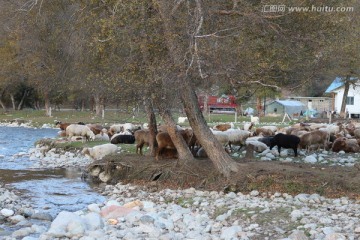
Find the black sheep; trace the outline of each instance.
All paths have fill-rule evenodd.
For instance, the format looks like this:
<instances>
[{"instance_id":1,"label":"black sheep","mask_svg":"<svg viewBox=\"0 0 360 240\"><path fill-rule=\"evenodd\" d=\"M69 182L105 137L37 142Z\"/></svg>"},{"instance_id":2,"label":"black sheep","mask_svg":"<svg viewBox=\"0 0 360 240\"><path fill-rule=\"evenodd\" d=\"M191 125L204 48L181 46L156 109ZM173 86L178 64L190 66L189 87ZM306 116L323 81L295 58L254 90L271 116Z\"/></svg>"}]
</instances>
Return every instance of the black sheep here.
<instances>
[{"instance_id":1,"label":"black sheep","mask_svg":"<svg viewBox=\"0 0 360 240\"><path fill-rule=\"evenodd\" d=\"M271 139L275 138L272 136L266 136L268 137L263 137L258 139L258 141L259 141L265 144L270 147L271 145Z\"/></svg>"},{"instance_id":2,"label":"black sheep","mask_svg":"<svg viewBox=\"0 0 360 240\"><path fill-rule=\"evenodd\" d=\"M114 144L118 144L122 143L127 144L134 144L135 142L135 137L132 135L119 135L115 136L115 137L111 139L111 143Z\"/></svg>"},{"instance_id":3,"label":"black sheep","mask_svg":"<svg viewBox=\"0 0 360 240\"><path fill-rule=\"evenodd\" d=\"M276 134L270 141L270 150L275 146L277 146L279 154L280 154L281 148L281 147L286 148L291 148L294 150L295 156L296 158L297 154L297 151L298 145L300 142L300 138L294 135L287 135L280 133L278 134Z\"/></svg>"}]
</instances>

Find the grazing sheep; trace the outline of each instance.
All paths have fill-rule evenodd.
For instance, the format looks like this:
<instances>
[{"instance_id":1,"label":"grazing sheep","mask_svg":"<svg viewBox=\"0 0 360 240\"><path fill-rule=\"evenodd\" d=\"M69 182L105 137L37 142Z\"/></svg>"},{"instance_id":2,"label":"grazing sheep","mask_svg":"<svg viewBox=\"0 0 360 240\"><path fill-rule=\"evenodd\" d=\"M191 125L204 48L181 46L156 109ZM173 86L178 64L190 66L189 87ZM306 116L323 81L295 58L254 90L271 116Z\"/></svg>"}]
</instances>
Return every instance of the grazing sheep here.
<instances>
[{"instance_id":1,"label":"grazing sheep","mask_svg":"<svg viewBox=\"0 0 360 240\"><path fill-rule=\"evenodd\" d=\"M250 122L254 124L259 124L259 117L251 115L250 114L251 121Z\"/></svg>"},{"instance_id":2,"label":"grazing sheep","mask_svg":"<svg viewBox=\"0 0 360 240\"><path fill-rule=\"evenodd\" d=\"M95 135L95 140L100 141L110 141L110 139L108 135L108 132L106 128L103 128L101 132L100 133Z\"/></svg>"},{"instance_id":3,"label":"grazing sheep","mask_svg":"<svg viewBox=\"0 0 360 240\"><path fill-rule=\"evenodd\" d=\"M137 130L141 128L142 127L136 127L134 124L130 123L126 123L124 124L114 124L110 126L109 131L109 135L112 136L117 133L124 132L124 131L128 131L132 133Z\"/></svg>"},{"instance_id":4,"label":"grazing sheep","mask_svg":"<svg viewBox=\"0 0 360 240\"><path fill-rule=\"evenodd\" d=\"M268 146L265 144L259 141L249 141L245 144L248 145L253 145L255 151L259 153L260 153L266 150L267 148L268 150Z\"/></svg>"},{"instance_id":5,"label":"grazing sheep","mask_svg":"<svg viewBox=\"0 0 360 240\"><path fill-rule=\"evenodd\" d=\"M90 128L84 125L74 124L70 124L66 129L66 135L69 139L70 141L73 136L80 136L85 137L86 140L95 140L95 135L90 129Z\"/></svg>"},{"instance_id":6,"label":"grazing sheep","mask_svg":"<svg viewBox=\"0 0 360 240\"><path fill-rule=\"evenodd\" d=\"M133 144L135 141L135 137L132 135L116 135L118 136L113 135L116 137L112 138L111 139L111 143L114 144L119 144L123 143L124 144Z\"/></svg>"},{"instance_id":7,"label":"grazing sheep","mask_svg":"<svg viewBox=\"0 0 360 240\"><path fill-rule=\"evenodd\" d=\"M131 132L127 130L125 131L123 131L115 134L111 136L110 140L113 140L111 139L115 138L120 135L133 135L132 132Z\"/></svg>"},{"instance_id":8,"label":"grazing sheep","mask_svg":"<svg viewBox=\"0 0 360 240\"><path fill-rule=\"evenodd\" d=\"M58 132L58 136L61 137L66 137L66 131L64 130L62 130Z\"/></svg>"},{"instance_id":9,"label":"grazing sheep","mask_svg":"<svg viewBox=\"0 0 360 240\"><path fill-rule=\"evenodd\" d=\"M300 138L296 136L292 135L288 135L281 133L277 133L270 141L270 150L275 146L277 146L279 154L280 154L282 146L284 148L292 148L296 158L297 156L297 149L300 142Z\"/></svg>"},{"instance_id":10,"label":"grazing sheep","mask_svg":"<svg viewBox=\"0 0 360 240\"><path fill-rule=\"evenodd\" d=\"M182 124L186 122L187 120L188 122L188 118L186 117L178 117L178 124Z\"/></svg>"},{"instance_id":11,"label":"grazing sheep","mask_svg":"<svg viewBox=\"0 0 360 240\"><path fill-rule=\"evenodd\" d=\"M354 133L354 137L358 139L360 138L360 128L356 128L353 132Z\"/></svg>"},{"instance_id":12,"label":"grazing sheep","mask_svg":"<svg viewBox=\"0 0 360 240\"><path fill-rule=\"evenodd\" d=\"M212 129L210 129L214 135L217 140L218 140L221 145L226 146L227 146L229 142L229 138L227 134L221 131L217 131Z\"/></svg>"},{"instance_id":13,"label":"grazing sheep","mask_svg":"<svg viewBox=\"0 0 360 240\"><path fill-rule=\"evenodd\" d=\"M260 128L264 129L268 129L272 131L274 133L276 133L278 130L279 129L275 126L263 126Z\"/></svg>"},{"instance_id":14,"label":"grazing sheep","mask_svg":"<svg viewBox=\"0 0 360 240\"><path fill-rule=\"evenodd\" d=\"M327 143L328 143L330 138L330 134L328 132L324 131L317 130L315 131L309 132L301 136L300 146L301 149L308 148L312 145L315 144L319 144L323 145L324 151L327 147Z\"/></svg>"},{"instance_id":15,"label":"grazing sheep","mask_svg":"<svg viewBox=\"0 0 360 240\"><path fill-rule=\"evenodd\" d=\"M174 149L175 149L175 146L171 139L170 135L166 132L159 132L156 136L156 138L158 146L156 153L156 159L157 161L165 148ZM181 136L182 136L187 144L188 144L193 134L193 132L191 129L188 129L180 131Z\"/></svg>"},{"instance_id":16,"label":"grazing sheep","mask_svg":"<svg viewBox=\"0 0 360 240\"><path fill-rule=\"evenodd\" d=\"M68 126L72 124L73 123L63 123L60 121L56 121L55 125L61 129L61 130L65 131ZM81 125L86 125L82 122L79 122L76 124Z\"/></svg>"},{"instance_id":17,"label":"grazing sheep","mask_svg":"<svg viewBox=\"0 0 360 240\"><path fill-rule=\"evenodd\" d=\"M230 149L232 149L231 145L236 145L240 146L240 148L245 145L245 142L247 138L251 136L251 132L249 131L237 129L229 129L223 132L228 135L228 141Z\"/></svg>"},{"instance_id":18,"label":"grazing sheep","mask_svg":"<svg viewBox=\"0 0 360 240\"><path fill-rule=\"evenodd\" d=\"M355 139L348 139L344 137L340 137L335 140L332 146L332 151L335 152L343 151L347 153L355 153L360 151L360 149L359 142Z\"/></svg>"},{"instance_id":19,"label":"grazing sheep","mask_svg":"<svg viewBox=\"0 0 360 240\"><path fill-rule=\"evenodd\" d=\"M248 123L245 123L243 127L243 130L250 131L254 125L254 123L252 122Z\"/></svg>"},{"instance_id":20,"label":"grazing sheep","mask_svg":"<svg viewBox=\"0 0 360 240\"><path fill-rule=\"evenodd\" d=\"M178 153L176 149L169 149L165 148L164 150L163 148L161 155L160 154L159 159L177 159L178 157Z\"/></svg>"},{"instance_id":21,"label":"grazing sheep","mask_svg":"<svg viewBox=\"0 0 360 240\"><path fill-rule=\"evenodd\" d=\"M349 135L354 136L354 132L356 128L354 124L350 122L351 123L346 124L345 129L346 133L351 134Z\"/></svg>"},{"instance_id":22,"label":"grazing sheep","mask_svg":"<svg viewBox=\"0 0 360 240\"><path fill-rule=\"evenodd\" d=\"M148 123L144 123L141 127L142 130L148 130L149 128L149 124Z\"/></svg>"},{"instance_id":23,"label":"grazing sheep","mask_svg":"<svg viewBox=\"0 0 360 240\"><path fill-rule=\"evenodd\" d=\"M321 128L326 128L327 126L327 124L317 123L310 123L309 127L311 131L315 130L319 130Z\"/></svg>"},{"instance_id":24,"label":"grazing sheep","mask_svg":"<svg viewBox=\"0 0 360 240\"><path fill-rule=\"evenodd\" d=\"M274 133L272 130L260 127L261 128L256 128L255 133L254 131L254 136L271 136L275 135L275 131Z\"/></svg>"},{"instance_id":25,"label":"grazing sheep","mask_svg":"<svg viewBox=\"0 0 360 240\"><path fill-rule=\"evenodd\" d=\"M85 148L82 150L82 154L87 155L94 160L99 160L103 158L104 156L115 153L117 152L119 148L116 145L109 143L107 144L106 144L95 146L91 148Z\"/></svg>"},{"instance_id":26,"label":"grazing sheep","mask_svg":"<svg viewBox=\"0 0 360 240\"><path fill-rule=\"evenodd\" d=\"M229 123L231 124L219 124L213 127L214 130L223 131L225 131L229 129L234 129L235 127L233 123Z\"/></svg>"},{"instance_id":27,"label":"grazing sheep","mask_svg":"<svg viewBox=\"0 0 360 240\"><path fill-rule=\"evenodd\" d=\"M86 124L86 126L88 126L95 135L99 134L103 131L101 130L104 129L104 127L98 124Z\"/></svg>"},{"instance_id":28,"label":"grazing sheep","mask_svg":"<svg viewBox=\"0 0 360 240\"><path fill-rule=\"evenodd\" d=\"M273 136L269 136L267 137L263 137L258 139L258 141L263 143L270 147L271 145L271 141L273 138Z\"/></svg>"},{"instance_id":29,"label":"grazing sheep","mask_svg":"<svg viewBox=\"0 0 360 240\"><path fill-rule=\"evenodd\" d=\"M144 145L150 146L149 145L149 131L147 130L137 130L134 134L136 145L136 153L140 153L141 156L142 154L142 149Z\"/></svg>"},{"instance_id":30,"label":"grazing sheep","mask_svg":"<svg viewBox=\"0 0 360 240\"><path fill-rule=\"evenodd\" d=\"M158 132L167 132L167 128L166 125L161 125L157 127ZM176 125L177 132L178 131L180 131L185 130L185 129L178 125Z\"/></svg>"},{"instance_id":31,"label":"grazing sheep","mask_svg":"<svg viewBox=\"0 0 360 240\"><path fill-rule=\"evenodd\" d=\"M123 128L123 124L114 124L112 125L111 125L108 131L110 136L112 136L117 133L121 132Z\"/></svg>"}]
</instances>

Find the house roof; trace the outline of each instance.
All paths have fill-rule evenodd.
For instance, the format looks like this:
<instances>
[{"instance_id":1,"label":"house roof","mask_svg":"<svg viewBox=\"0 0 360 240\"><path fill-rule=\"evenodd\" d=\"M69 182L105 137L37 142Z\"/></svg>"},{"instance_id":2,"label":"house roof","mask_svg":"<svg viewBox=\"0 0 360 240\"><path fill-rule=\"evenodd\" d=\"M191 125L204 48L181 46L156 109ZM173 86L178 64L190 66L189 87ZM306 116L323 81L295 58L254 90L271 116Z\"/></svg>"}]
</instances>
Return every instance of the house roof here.
<instances>
[{"instance_id":1,"label":"house roof","mask_svg":"<svg viewBox=\"0 0 360 240\"><path fill-rule=\"evenodd\" d=\"M276 100L272 102L277 102L282 105L288 107L301 107L305 106L304 104L299 101L293 100Z\"/></svg>"},{"instance_id":2,"label":"house roof","mask_svg":"<svg viewBox=\"0 0 360 240\"><path fill-rule=\"evenodd\" d=\"M344 85L343 78L339 77L336 77L335 79L326 90L325 93L330 93L334 91L334 90L339 88L343 86ZM358 78L350 78L350 80L358 80Z\"/></svg>"}]
</instances>

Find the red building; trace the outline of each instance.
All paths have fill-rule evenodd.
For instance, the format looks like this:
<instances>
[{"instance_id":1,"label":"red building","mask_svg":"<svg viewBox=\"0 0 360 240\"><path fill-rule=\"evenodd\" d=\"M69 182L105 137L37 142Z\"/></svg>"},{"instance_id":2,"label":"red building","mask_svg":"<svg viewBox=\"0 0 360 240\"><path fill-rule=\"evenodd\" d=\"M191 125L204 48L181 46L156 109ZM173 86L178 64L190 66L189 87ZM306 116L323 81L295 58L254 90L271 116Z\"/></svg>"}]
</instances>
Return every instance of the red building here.
<instances>
[{"instance_id":1,"label":"red building","mask_svg":"<svg viewBox=\"0 0 360 240\"><path fill-rule=\"evenodd\" d=\"M219 97L217 96L208 96L207 103L208 109L209 109L211 113L231 113L235 112L238 106L236 102L236 98L234 96L230 95L223 95ZM205 101L205 97L204 95L200 95L199 97L198 95L198 102L201 109L203 112Z\"/></svg>"}]
</instances>

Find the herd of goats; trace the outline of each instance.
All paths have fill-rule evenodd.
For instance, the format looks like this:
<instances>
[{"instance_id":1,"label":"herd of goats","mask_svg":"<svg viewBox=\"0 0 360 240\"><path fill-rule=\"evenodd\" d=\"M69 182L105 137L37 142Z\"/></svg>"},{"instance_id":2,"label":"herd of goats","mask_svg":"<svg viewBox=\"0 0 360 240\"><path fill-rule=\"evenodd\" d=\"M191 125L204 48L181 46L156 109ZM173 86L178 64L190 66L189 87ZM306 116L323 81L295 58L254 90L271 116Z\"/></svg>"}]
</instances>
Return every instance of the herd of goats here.
<instances>
[{"instance_id":1,"label":"herd of goats","mask_svg":"<svg viewBox=\"0 0 360 240\"><path fill-rule=\"evenodd\" d=\"M210 129L218 141L224 146L225 150L229 153L236 150L240 150L244 146L251 145L256 152L262 152L267 149L276 146L280 155L281 148L289 149L293 149L295 157L298 149L305 149L308 151L323 149L327 151L353 153L360 152L360 123L355 121L347 121L349 122L332 124L320 123L297 123L291 126L280 128L274 125L263 126L256 122L245 122L241 128L235 127L233 123L226 123L215 125ZM116 124L106 127L99 124L85 124L81 122L74 124L68 123L56 122L56 126L60 128L59 135L70 141L89 140L110 141L106 144L84 149L83 153L95 159L99 159L106 154L117 150L113 144L132 144L136 143L136 153L142 154L143 147L149 145L149 132L147 124L139 125L135 125L131 123ZM156 138L157 144L156 155L156 159L163 158L176 158L177 154L176 149L166 129L166 126L158 126ZM207 157L206 153L199 143L191 128L185 128L178 125L177 128L195 157Z\"/></svg>"}]
</instances>

